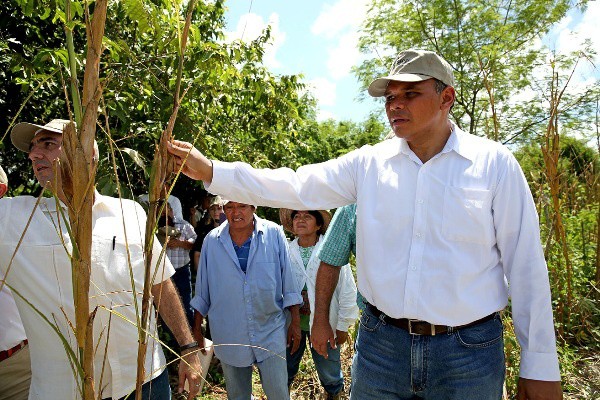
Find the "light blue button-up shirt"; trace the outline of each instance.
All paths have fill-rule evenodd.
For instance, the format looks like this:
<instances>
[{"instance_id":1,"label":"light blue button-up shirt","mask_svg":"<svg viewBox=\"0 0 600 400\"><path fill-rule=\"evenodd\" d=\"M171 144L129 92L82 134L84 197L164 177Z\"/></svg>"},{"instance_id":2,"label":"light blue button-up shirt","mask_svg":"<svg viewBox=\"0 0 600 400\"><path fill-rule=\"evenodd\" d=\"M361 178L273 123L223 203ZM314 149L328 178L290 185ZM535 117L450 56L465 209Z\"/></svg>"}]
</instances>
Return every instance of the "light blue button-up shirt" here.
<instances>
[{"instance_id":1,"label":"light blue button-up shirt","mask_svg":"<svg viewBox=\"0 0 600 400\"><path fill-rule=\"evenodd\" d=\"M284 351L286 347L286 317L283 309L303 302L291 269L286 239L281 227L272 222L255 217L246 274L241 269L229 231L229 226L227 221L206 236L202 247L195 294L191 302L192 307L202 314L209 317L212 337L215 347L215 354L224 363L238 367L246 367Z\"/></svg>"}]
</instances>

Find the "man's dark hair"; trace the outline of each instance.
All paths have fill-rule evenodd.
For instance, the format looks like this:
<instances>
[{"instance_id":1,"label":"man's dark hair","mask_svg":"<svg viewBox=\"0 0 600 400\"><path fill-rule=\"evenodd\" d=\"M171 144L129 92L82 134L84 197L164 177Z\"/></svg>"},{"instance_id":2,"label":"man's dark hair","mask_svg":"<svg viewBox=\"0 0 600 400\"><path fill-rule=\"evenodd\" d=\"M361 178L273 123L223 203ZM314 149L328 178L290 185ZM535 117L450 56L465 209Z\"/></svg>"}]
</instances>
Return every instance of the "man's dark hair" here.
<instances>
[{"instance_id":1,"label":"man's dark hair","mask_svg":"<svg viewBox=\"0 0 600 400\"><path fill-rule=\"evenodd\" d=\"M436 92L439 94L443 93L442 92L448 85L439 80L434 78L434 83Z\"/></svg>"}]
</instances>

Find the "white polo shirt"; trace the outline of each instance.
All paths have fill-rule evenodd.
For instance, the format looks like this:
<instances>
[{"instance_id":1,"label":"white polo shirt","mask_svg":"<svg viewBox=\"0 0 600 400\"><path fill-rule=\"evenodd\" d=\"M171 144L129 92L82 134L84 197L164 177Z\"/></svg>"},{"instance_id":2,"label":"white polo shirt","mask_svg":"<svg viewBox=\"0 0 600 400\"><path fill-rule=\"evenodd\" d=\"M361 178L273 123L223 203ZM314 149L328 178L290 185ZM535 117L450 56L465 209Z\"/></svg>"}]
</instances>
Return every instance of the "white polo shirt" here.
<instances>
[{"instance_id":1,"label":"white polo shirt","mask_svg":"<svg viewBox=\"0 0 600 400\"><path fill-rule=\"evenodd\" d=\"M32 364L30 399L59 400L80 398L76 380L65 346L53 328L39 314L43 315L65 336L67 345L76 353L77 345L71 326L75 324L70 260L67 252L73 251L64 220L58 218L55 198L43 199L33 214L30 225L16 254L6 278L7 282L37 309L39 313L17 295L15 297L29 341ZM135 388L138 339L134 302L128 258L131 262L140 315L144 272L143 247L146 216L141 206L135 202L103 196L96 193L93 209L93 234L90 297L90 311L98 308L94 324L95 368L95 383L97 390L102 390L102 397L120 398ZM24 196L0 200L0 273L4 274L35 205L36 198ZM147 381L157 376L164 370L165 358L159 344L150 338L145 362ZM174 272L173 265L165 257L158 268L155 283L168 279ZM152 264L156 267L161 250L159 243L155 239ZM108 342L106 361L102 383L100 377L102 372L107 336ZM152 334L156 333L156 322L152 311L150 325Z\"/></svg>"}]
</instances>

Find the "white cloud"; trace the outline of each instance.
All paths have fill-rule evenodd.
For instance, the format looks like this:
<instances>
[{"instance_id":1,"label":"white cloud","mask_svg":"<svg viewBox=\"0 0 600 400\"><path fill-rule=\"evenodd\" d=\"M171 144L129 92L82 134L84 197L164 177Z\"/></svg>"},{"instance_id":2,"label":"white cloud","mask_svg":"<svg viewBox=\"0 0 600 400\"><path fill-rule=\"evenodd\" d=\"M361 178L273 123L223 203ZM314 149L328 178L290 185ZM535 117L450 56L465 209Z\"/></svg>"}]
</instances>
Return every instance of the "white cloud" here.
<instances>
[{"instance_id":1,"label":"white cloud","mask_svg":"<svg viewBox=\"0 0 600 400\"><path fill-rule=\"evenodd\" d=\"M325 4L320 14L312 25L311 30L314 35L323 35L327 38L333 38L347 28L356 29L361 25L367 12L369 0L339 0L332 5Z\"/></svg>"},{"instance_id":2,"label":"white cloud","mask_svg":"<svg viewBox=\"0 0 600 400\"><path fill-rule=\"evenodd\" d=\"M334 79L338 80L350 74L352 67L357 64L361 57L361 54L358 49L358 42L359 34L357 31L353 31L341 36L337 46L329 51L327 63L327 68L330 76Z\"/></svg>"},{"instance_id":3,"label":"white cloud","mask_svg":"<svg viewBox=\"0 0 600 400\"><path fill-rule=\"evenodd\" d=\"M253 13L249 13L241 16L237 24L235 32L226 32L226 41L231 42L231 41L240 39L248 42L254 40L270 25L271 27L271 36L269 40L269 44L265 47L265 53L263 59L265 66L274 69L281 67L281 63L277 58L277 52L284 43L286 39L286 33L280 30L279 14L275 13L270 14L268 22L264 21L262 17Z\"/></svg>"},{"instance_id":4,"label":"white cloud","mask_svg":"<svg viewBox=\"0 0 600 400\"><path fill-rule=\"evenodd\" d=\"M364 20L368 10L368 0L339 0L333 4L325 4L321 12L311 27L311 31L314 35L323 37L333 44L329 47L326 65L328 70L329 76L335 80L339 80L350 74L350 69L359 62L361 55L358 49L359 30Z\"/></svg>"},{"instance_id":5,"label":"white cloud","mask_svg":"<svg viewBox=\"0 0 600 400\"><path fill-rule=\"evenodd\" d=\"M586 11L578 22L571 16L568 17L553 29L549 36L556 36L555 49L564 54L580 49L585 39L592 39L593 47L596 52L600 53L600 42L598 39L600 36L600 24L597 22L600 21L600 2L589 2Z\"/></svg>"},{"instance_id":6,"label":"white cloud","mask_svg":"<svg viewBox=\"0 0 600 400\"><path fill-rule=\"evenodd\" d=\"M317 120L320 122L325 121L330 119L337 120L338 120L337 116L333 113L327 110L318 109L320 110L317 113Z\"/></svg>"},{"instance_id":7,"label":"white cloud","mask_svg":"<svg viewBox=\"0 0 600 400\"><path fill-rule=\"evenodd\" d=\"M559 54L566 55L578 50L581 50L586 39L591 40L592 48L597 54L600 54L600 23L600 2L590 2L584 14L579 16L574 12L554 27L548 36L550 43L550 48L555 50ZM586 60L582 59L579 64L573 80L570 86L580 86L588 84L598 78L598 70ZM596 65L598 60L598 55L596 55Z\"/></svg>"},{"instance_id":8,"label":"white cloud","mask_svg":"<svg viewBox=\"0 0 600 400\"><path fill-rule=\"evenodd\" d=\"M317 100L320 106L334 106L336 102L336 85L328 79L324 78L316 78L306 83L310 91Z\"/></svg>"}]
</instances>

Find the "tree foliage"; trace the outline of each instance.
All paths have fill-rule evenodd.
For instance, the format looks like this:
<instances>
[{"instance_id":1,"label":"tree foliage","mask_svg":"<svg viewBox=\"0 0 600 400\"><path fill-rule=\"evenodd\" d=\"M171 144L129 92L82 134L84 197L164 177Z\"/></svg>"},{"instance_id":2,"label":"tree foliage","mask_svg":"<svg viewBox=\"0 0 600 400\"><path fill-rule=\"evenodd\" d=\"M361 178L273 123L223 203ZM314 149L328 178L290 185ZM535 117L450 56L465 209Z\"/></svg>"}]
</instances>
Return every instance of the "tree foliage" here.
<instances>
[{"instance_id":1,"label":"tree foliage","mask_svg":"<svg viewBox=\"0 0 600 400\"><path fill-rule=\"evenodd\" d=\"M312 130L315 123L315 101L302 91L304 85L299 76L275 76L262 65L262 57L271 33L267 30L257 39L249 43L239 42L227 43L223 42L224 10L222 1L200 3L195 12L183 69L183 88L186 92L175 129L176 138L193 141L211 157L227 160L240 159L261 166L294 165L297 146L303 147L304 132ZM177 22L183 17L182 2L129 0L110 3L102 63L103 100L101 104L103 133L98 136L102 155L98 175L98 189L105 193L115 195L116 179L108 163L107 140L113 140L120 150L118 160L118 178L124 183L123 192L127 197L144 192L147 176L148 160L170 114L178 60ZM7 104L2 104L4 114L22 120L45 122L52 118L68 116L64 98L64 82L70 76L66 64L64 35L60 26L64 12L58 3L19 0L1 3L2 20L7 22L1 36L3 75ZM30 190L35 186L26 169L8 169L13 187ZM23 154L14 154L6 136L3 142L5 151L1 161L5 165L22 165L26 162ZM76 47L82 63L84 33L80 26L73 25ZM178 185L180 196L190 196L194 185L187 181L188 185ZM8 132L9 121L3 121L3 132Z\"/></svg>"},{"instance_id":2,"label":"tree foliage","mask_svg":"<svg viewBox=\"0 0 600 400\"><path fill-rule=\"evenodd\" d=\"M364 61L355 71L363 85L368 85L371 80L386 73L386 69L399 51L409 48L422 48L432 50L444 57L453 66L456 83L456 102L452 112L453 117L462 128L471 133L497 140L514 140L531 134L532 130L544 122L544 116L536 112L536 101L517 101L516 94L529 92L536 81L537 67L547 61L545 55L537 44L554 24L561 20L574 5L570 0L516 1L497 0L489 1L476 0L462 1L438 0L425 2L413 1L376 0L372 4L360 43L361 52L383 54L387 56ZM578 6L584 7L585 2L579 2Z\"/></svg>"}]
</instances>

